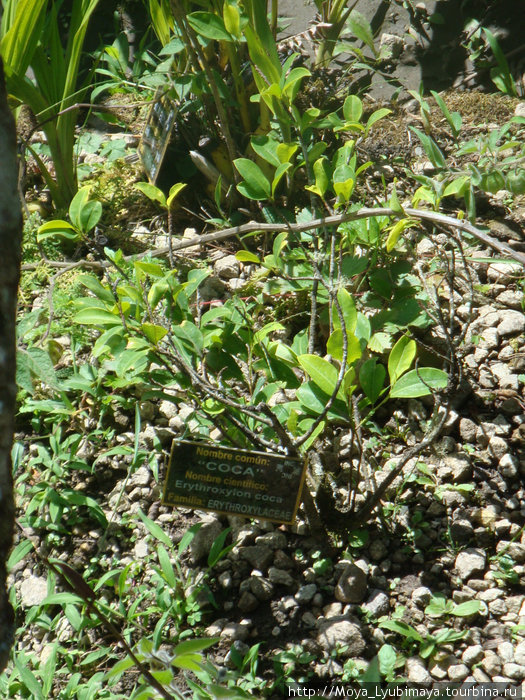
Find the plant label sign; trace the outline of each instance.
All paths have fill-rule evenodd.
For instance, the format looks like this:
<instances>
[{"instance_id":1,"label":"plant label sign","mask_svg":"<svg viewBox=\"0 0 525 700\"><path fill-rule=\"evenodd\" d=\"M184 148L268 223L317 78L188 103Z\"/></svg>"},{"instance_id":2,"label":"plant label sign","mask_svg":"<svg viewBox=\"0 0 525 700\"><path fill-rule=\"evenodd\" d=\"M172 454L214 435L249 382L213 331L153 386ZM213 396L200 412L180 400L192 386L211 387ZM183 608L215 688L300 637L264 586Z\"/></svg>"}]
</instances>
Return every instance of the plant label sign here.
<instances>
[{"instance_id":1,"label":"plant label sign","mask_svg":"<svg viewBox=\"0 0 525 700\"><path fill-rule=\"evenodd\" d=\"M171 135L177 113L177 109L173 101L168 95L158 92L155 97L147 119L143 134L138 148L143 167L150 183L155 184Z\"/></svg>"},{"instance_id":2,"label":"plant label sign","mask_svg":"<svg viewBox=\"0 0 525 700\"><path fill-rule=\"evenodd\" d=\"M289 524L293 523L300 502L306 467L305 460L275 454L214 446L199 442L175 441L172 446L162 501L164 504L237 515Z\"/></svg>"}]
</instances>

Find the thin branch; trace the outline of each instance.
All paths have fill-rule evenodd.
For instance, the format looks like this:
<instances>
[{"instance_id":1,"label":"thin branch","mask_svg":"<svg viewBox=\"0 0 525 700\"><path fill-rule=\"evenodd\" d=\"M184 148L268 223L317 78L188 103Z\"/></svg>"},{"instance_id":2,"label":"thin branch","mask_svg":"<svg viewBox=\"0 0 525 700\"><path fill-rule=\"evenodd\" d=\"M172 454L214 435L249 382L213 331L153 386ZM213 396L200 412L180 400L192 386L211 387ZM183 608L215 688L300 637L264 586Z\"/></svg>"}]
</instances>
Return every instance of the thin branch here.
<instances>
[{"instance_id":1,"label":"thin branch","mask_svg":"<svg viewBox=\"0 0 525 700\"><path fill-rule=\"evenodd\" d=\"M220 241L250 233L291 231L297 233L329 226L336 226L346 222L367 218L383 216L398 218L403 215L429 221L462 231L473 236L486 245L500 253L508 256L525 266L525 254L517 251L507 244L499 241L466 221L461 219L435 212L408 208L404 209L404 215L394 209L382 207L380 208L363 208L358 211L316 219L306 223L291 224L265 223L250 222L245 224L182 240L172 246L172 251L176 252L194 246ZM52 267L73 269L77 267L84 267L96 270L102 270L113 264L108 261L104 262L82 260L73 263L55 261L47 263ZM156 257L161 257L169 254L169 246L146 251L137 255L129 255L124 257L125 261L139 260L147 256ZM39 264L27 264L22 266L22 271L38 269Z\"/></svg>"}]
</instances>

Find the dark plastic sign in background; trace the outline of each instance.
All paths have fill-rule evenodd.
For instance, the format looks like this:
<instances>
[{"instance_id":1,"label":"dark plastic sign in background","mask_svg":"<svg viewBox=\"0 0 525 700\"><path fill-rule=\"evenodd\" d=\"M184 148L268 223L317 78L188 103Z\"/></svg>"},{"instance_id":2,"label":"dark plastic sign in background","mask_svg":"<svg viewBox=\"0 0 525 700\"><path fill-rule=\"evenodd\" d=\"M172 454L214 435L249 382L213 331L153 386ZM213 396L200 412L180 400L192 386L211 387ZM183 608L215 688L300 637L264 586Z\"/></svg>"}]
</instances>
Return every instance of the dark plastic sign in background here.
<instances>
[{"instance_id":1,"label":"dark plastic sign in background","mask_svg":"<svg viewBox=\"0 0 525 700\"><path fill-rule=\"evenodd\" d=\"M304 460L274 454L213 446L202 443L186 441L175 441L172 447L163 496L164 504L237 515L289 524L293 523L300 500L305 471Z\"/></svg>"},{"instance_id":2,"label":"dark plastic sign in background","mask_svg":"<svg viewBox=\"0 0 525 700\"><path fill-rule=\"evenodd\" d=\"M172 99L159 92L155 97L150 111L139 147L139 154L145 171L151 184L155 184L170 138L177 114L177 110Z\"/></svg>"}]
</instances>

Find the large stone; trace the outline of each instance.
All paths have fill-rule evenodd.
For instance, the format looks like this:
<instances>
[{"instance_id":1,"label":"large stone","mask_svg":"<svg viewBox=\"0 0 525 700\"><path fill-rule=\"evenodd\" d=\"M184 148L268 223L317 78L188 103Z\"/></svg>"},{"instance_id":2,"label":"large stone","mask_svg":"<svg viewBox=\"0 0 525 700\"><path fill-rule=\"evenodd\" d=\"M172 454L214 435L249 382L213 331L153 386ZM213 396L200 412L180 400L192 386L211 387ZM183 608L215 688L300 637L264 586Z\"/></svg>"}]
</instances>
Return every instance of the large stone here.
<instances>
[{"instance_id":1,"label":"large stone","mask_svg":"<svg viewBox=\"0 0 525 700\"><path fill-rule=\"evenodd\" d=\"M320 622L317 638L317 642L322 649L329 653L340 647L342 657L351 658L359 657L364 651L366 647L366 643L358 626L348 620L339 618L331 618L331 619Z\"/></svg>"},{"instance_id":2,"label":"large stone","mask_svg":"<svg viewBox=\"0 0 525 700\"><path fill-rule=\"evenodd\" d=\"M525 666L516 663L510 662L503 665L503 672L505 676L513 680L520 681L525 680Z\"/></svg>"},{"instance_id":3,"label":"large stone","mask_svg":"<svg viewBox=\"0 0 525 700\"><path fill-rule=\"evenodd\" d=\"M268 576L271 582L277 585L283 585L287 587L293 586L295 582L293 578L286 570L280 569L276 567L270 567L268 570Z\"/></svg>"},{"instance_id":4,"label":"large stone","mask_svg":"<svg viewBox=\"0 0 525 700\"><path fill-rule=\"evenodd\" d=\"M238 277L240 273L240 263L234 255L228 255L216 261L214 265L214 271L217 276L223 279L230 279Z\"/></svg>"},{"instance_id":5,"label":"large stone","mask_svg":"<svg viewBox=\"0 0 525 700\"><path fill-rule=\"evenodd\" d=\"M430 684L432 682L432 678L421 658L417 657L409 657L406 661L406 668L407 680L412 683L425 686Z\"/></svg>"},{"instance_id":6,"label":"large stone","mask_svg":"<svg viewBox=\"0 0 525 700\"><path fill-rule=\"evenodd\" d=\"M40 605L47 596L47 580L41 577L31 576L22 581L20 589L21 604L25 607L30 607L36 605Z\"/></svg>"},{"instance_id":7,"label":"large stone","mask_svg":"<svg viewBox=\"0 0 525 700\"><path fill-rule=\"evenodd\" d=\"M204 520L200 528L195 534L190 544L190 552L193 563L197 562L209 554L211 548L214 542L223 530L223 525L216 517L210 517Z\"/></svg>"},{"instance_id":8,"label":"large stone","mask_svg":"<svg viewBox=\"0 0 525 700\"><path fill-rule=\"evenodd\" d=\"M366 602L363 606L363 609L367 611L369 615L376 618L388 614L390 607L389 598L382 590L374 589Z\"/></svg>"},{"instance_id":9,"label":"large stone","mask_svg":"<svg viewBox=\"0 0 525 700\"><path fill-rule=\"evenodd\" d=\"M266 571L273 559L273 553L271 549L264 545L254 545L252 546L239 547L239 552L240 556L248 561L252 567L260 570L261 571Z\"/></svg>"},{"instance_id":10,"label":"large stone","mask_svg":"<svg viewBox=\"0 0 525 700\"><path fill-rule=\"evenodd\" d=\"M367 590L367 575L362 569L354 564L348 564L344 569L337 583L335 590L335 596L338 601L346 603L359 603L364 600Z\"/></svg>"},{"instance_id":11,"label":"large stone","mask_svg":"<svg viewBox=\"0 0 525 700\"><path fill-rule=\"evenodd\" d=\"M482 646L478 644L466 648L462 655L462 659L463 663L470 667L479 662L483 659L484 653Z\"/></svg>"},{"instance_id":12,"label":"large stone","mask_svg":"<svg viewBox=\"0 0 525 700\"><path fill-rule=\"evenodd\" d=\"M516 335L525 331L525 315L521 311L511 310L506 310L501 321L497 327L498 332L500 336Z\"/></svg>"},{"instance_id":13,"label":"large stone","mask_svg":"<svg viewBox=\"0 0 525 700\"><path fill-rule=\"evenodd\" d=\"M249 581L249 585L251 593L260 601L265 601L270 600L274 592L274 586L269 580L262 577L256 576L252 576Z\"/></svg>"},{"instance_id":14,"label":"large stone","mask_svg":"<svg viewBox=\"0 0 525 700\"><path fill-rule=\"evenodd\" d=\"M486 554L482 549L474 548L468 548L457 555L455 562L455 568L459 576L462 580L466 580L472 576L482 574L486 565Z\"/></svg>"}]
</instances>

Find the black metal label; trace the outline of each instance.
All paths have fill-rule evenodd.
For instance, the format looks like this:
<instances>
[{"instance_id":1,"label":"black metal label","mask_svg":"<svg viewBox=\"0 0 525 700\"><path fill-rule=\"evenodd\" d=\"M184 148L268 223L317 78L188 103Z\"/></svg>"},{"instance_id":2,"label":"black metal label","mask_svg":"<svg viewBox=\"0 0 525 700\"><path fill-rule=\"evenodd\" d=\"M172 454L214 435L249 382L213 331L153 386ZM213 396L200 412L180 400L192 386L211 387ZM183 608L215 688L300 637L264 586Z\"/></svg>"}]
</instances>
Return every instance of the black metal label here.
<instances>
[{"instance_id":1,"label":"black metal label","mask_svg":"<svg viewBox=\"0 0 525 700\"><path fill-rule=\"evenodd\" d=\"M205 443L186 441L175 441L172 447L162 500L164 504L237 515L289 524L294 521L299 504L305 475L305 460L269 453L248 451L209 445Z\"/></svg>"}]
</instances>

